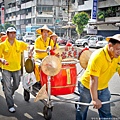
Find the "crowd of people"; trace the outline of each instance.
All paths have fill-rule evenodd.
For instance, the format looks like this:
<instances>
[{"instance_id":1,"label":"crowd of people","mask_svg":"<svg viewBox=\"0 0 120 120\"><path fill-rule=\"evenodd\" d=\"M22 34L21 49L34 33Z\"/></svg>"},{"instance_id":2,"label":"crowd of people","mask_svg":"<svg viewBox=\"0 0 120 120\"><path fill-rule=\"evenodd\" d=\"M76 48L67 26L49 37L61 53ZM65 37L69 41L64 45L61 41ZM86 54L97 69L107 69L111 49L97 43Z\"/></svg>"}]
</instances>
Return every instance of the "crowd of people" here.
<instances>
[{"instance_id":1,"label":"crowd of people","mask_svg":"<svg viewBox=\"0 0 120 120\"><path fill-rule=\"evenodd\" d=\"M110 93L109 89L108 84L112 76L117 72L120 74L120 66L119 68L120 62L120 34L116 34L116 35L109 37L105 38L108 42L108 44L104 47L93 52L90 58L86 69L83 75L80 79L78 83L78 90L80 94L79 101L79 102L83 102L88 103L92 102L94 108L98 110L100 119L112 119L111 109L110 108L110 104L106 104L102 105L101 103L107 101L109 101L111 96ZM9 27L4 35L1 32L0 54L0 65L2 76L2 81L3 89L7 104L9 112L13 113L15 112L14 101L14 97L13 99L14 92L18 89L21 79L21 53L30 48L29 44L26 43L22 41L18 41L16 38L16 29L12 27ZM36 30L36 32L41 35L35 40L35 42L34 46L31 51L30 49L29 55L31 56L31 55L34 49L34 53L33 57L36 62L38 60L41 61L48 55L48 46L52 46L50 47L55 50L56 49L60 47L57 43L57 35L45 25L43 27ZM76 120L86 120L87 116L88 106L81 105L77 105L76 112ZM34 70L37 82L33 85L37 86L40 86L40 77L39 73L41 67L36 64Z\"/></svg>"}]
</instances>

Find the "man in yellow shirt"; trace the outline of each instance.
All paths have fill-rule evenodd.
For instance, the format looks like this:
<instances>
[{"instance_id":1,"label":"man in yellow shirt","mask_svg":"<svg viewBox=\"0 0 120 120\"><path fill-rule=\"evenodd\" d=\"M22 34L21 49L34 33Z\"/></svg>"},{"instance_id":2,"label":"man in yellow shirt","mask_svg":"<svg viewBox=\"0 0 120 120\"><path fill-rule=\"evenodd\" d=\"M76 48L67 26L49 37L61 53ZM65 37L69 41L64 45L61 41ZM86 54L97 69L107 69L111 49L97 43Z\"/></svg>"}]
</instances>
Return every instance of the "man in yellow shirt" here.
<instances>
[{"instance_id":1,"label":"man in yellow shirt","mask_svg":"<svg viewBox=\"0 0 120 120\"><path fill-rule=\"evenodd\" d=\"M112 76L117 72L120 74L120 38L120 34L117 34L111 37L107 37L106 40L108 41L108 45L107 45L103 48L99 49L92 53L92 54L89 60L87 68L84 73L83 75L78 83L78 90L80 94L80 96L79 101L82 102L88 103L92 102L94 108L97 109L98 109L100 119L112 119L111 111L110 108L110 104L106 104L102 105L101 102L109 101L111 96L108 87L108 83ZM83 105L78 105L76 111L76 120L86 120L87 115L88 107Z\"/></svg>"},{"instance_id":2,"label":"man in yellow shirt","mask_svg":"<svg viewBox=\"0 0 120 120\"><path fill-rule=\"evenodd\" d=\"M4 41L2 39L1 41L1 37L7 34L5 32L1 32L0 34L0 43Z\"/></svg>"},{"instance_id":3,"label":"man in yellow shirt","mask_svg":"<svg viewBox=\"0 0 120 120\"><path fill-rule=\"evenodd\" d=\"M40 61L48 55L47 50L48 46L51 46L52 49L54 45L53 40L50 40L50 36L53 32L46 26L48 25L44 25L43 27L36 30L37 33L41 35L35 40L34 49L35 52L34 57L35 61L39 60ZM36 80L37 80L36 84L32 85L34 86L38 86L39 88L40 84L39 82L40 80L40 73L39 75L40 69L40 65L39 67L36 63L35 65L35 72Z\"/></svg>"},{"instance_id":4,"label":"man in yellow shirt","mask_svg":"<svg viewBox=\"0 0 120 120\"><path fill-rule=\"evenodd\" d=\"M1 32L0 35L0 43L4 41L5 39L4 36L6 36L6 33L5 32ZM1 71L1 62L0 64L0 73ZM2 39L4 38L4 40ZM0 77L0 79L1 79L1 78Z\"/></svg>"},{"instance_id":5,"label":"man in yellow shirt","mask_svg":"<svg viewBox=\"0 0 120 120\"><path fill-rule=\"evenodd\" d=\"M57 42L57 39L58 37L54 32L51 36L50 34L50 39L52 39L54 44L53 48L54 46L53 50L54 48L54 50L59 48L59 46Z\"/></svg>"},{"instance_id":6,"label":"man in yellow shirt","mask_svg":"<svg viewBox=\"0 0 120 120\"><path fill-rule=\"evenodd\" d=\"M13 27L9 27L6 32L8 37L7 37L5 41L0 44L0 61L2 64L2 74L3 82L4 92L6 100L8 107L9 112L13 113L15 112L13 96L14 92L18 89L20 83L21 69L21 53L25 50L27 50L28 44L27 44L22 41L18 41L16 38L16 29ZM12 77L12 81L11 79Z\"/></svg>"}]
</instances>

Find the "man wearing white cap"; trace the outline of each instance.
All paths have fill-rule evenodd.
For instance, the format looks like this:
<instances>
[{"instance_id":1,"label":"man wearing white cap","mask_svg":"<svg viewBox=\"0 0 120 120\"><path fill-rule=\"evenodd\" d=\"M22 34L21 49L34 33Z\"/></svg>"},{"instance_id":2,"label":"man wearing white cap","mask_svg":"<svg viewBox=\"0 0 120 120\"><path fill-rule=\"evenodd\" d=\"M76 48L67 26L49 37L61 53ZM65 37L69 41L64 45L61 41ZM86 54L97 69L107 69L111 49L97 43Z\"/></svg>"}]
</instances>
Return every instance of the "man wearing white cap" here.
<instances>
[{"instance_id":1,"label":"man wearing white cap","mask_svg":"<svg viewBox=\"0 0 120 120\"><path fill-rule=\"evenodd\" d=\"M22 41L18 41L16 38L16 29L13 27L9 27L6 32L7 33L7 37L5 41L0 44L0 61L2 64L2 74L3 82L4 92L8 108L9 112L13 113L14 112L15 112L14 102L13 98L14 92L18 89L20 81L21 69L21 53L25 50L27 50L28 44L27 44ZM11 80L12 77L12 82Z\"/></svg>"},{"instance_id":2,"label":"man wearing white cap","mask_svg":"<svg viewBox=\"0 0 120 120\"><path fill-rule=\"evenodd\" d=\"M101 120L112 119L110 104L106 104L102 105L101 102L105 102L110 100L111 96L110 92L108 88L108 82L117 71L120 76L120 34L116 34L116 35L109 37L106 38L107 42L108 40L108 45L107 45L103 48L99 49L92 53L88 63L87 68L84 73L79 82L78 83L78 90L80 94L80 96L79 101L82 102L88 103L92 102L94 108L97 109L98 109L99 115L99 116ZM76 111L76 120L86 120L87 116L88 106L80 105L78 105Z\"/></svg>"}]
</instances>

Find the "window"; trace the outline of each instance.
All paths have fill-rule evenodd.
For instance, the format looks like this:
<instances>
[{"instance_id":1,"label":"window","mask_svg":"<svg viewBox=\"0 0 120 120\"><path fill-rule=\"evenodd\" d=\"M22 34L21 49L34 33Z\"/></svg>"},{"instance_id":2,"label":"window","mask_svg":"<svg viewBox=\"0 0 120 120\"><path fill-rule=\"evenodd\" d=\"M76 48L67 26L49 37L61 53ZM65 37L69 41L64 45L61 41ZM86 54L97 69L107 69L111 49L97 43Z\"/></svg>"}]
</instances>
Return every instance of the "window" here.
<instances>
[{"instance_id":1,"label":"window","mask_svg":"<svg viewBox=\"0 0 120 120\"><path fill-rule=\"evenodd\" d=\"M48 23L52 24L52 18L37 18L36 22L38 23L36 24L44 24Z\"/></svg>"},{"instance_id":2,"label":"window","mask_svg":"<svg viewBox=\"0 0 120 120\"><path fill-rule=\"evenodd\" d=\"M97 40L97 38L95 37L91 37L90 40Z\"/></svg>"},{"instance_id":3,"label":"window","mask_svg":"<svg viewBox=\"0 0 120 120\"><path fill-rule=\"evenodd\" d=\"M102 41L106 38L103 37L98 37L98 41Z\"/></svg>"}]
</instances>

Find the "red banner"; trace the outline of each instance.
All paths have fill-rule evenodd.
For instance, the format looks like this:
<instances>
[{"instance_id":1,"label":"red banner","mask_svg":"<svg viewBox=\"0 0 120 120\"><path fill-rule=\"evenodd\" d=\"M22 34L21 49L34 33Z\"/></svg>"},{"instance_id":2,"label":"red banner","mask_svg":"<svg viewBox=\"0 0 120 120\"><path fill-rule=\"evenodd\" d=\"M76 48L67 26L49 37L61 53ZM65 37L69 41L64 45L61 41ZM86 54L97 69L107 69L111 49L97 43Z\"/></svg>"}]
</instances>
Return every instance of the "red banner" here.
<instances>
[{"instance_id":1,"label":"red banner","mask_svg":"<svg viewBox=\"0 0 120 120\"><path fill-rule=\"evenodd\" d=\"M2 6L1 9L1 24L4 25L4 6Z\"/></svg>"}]
</instances>

